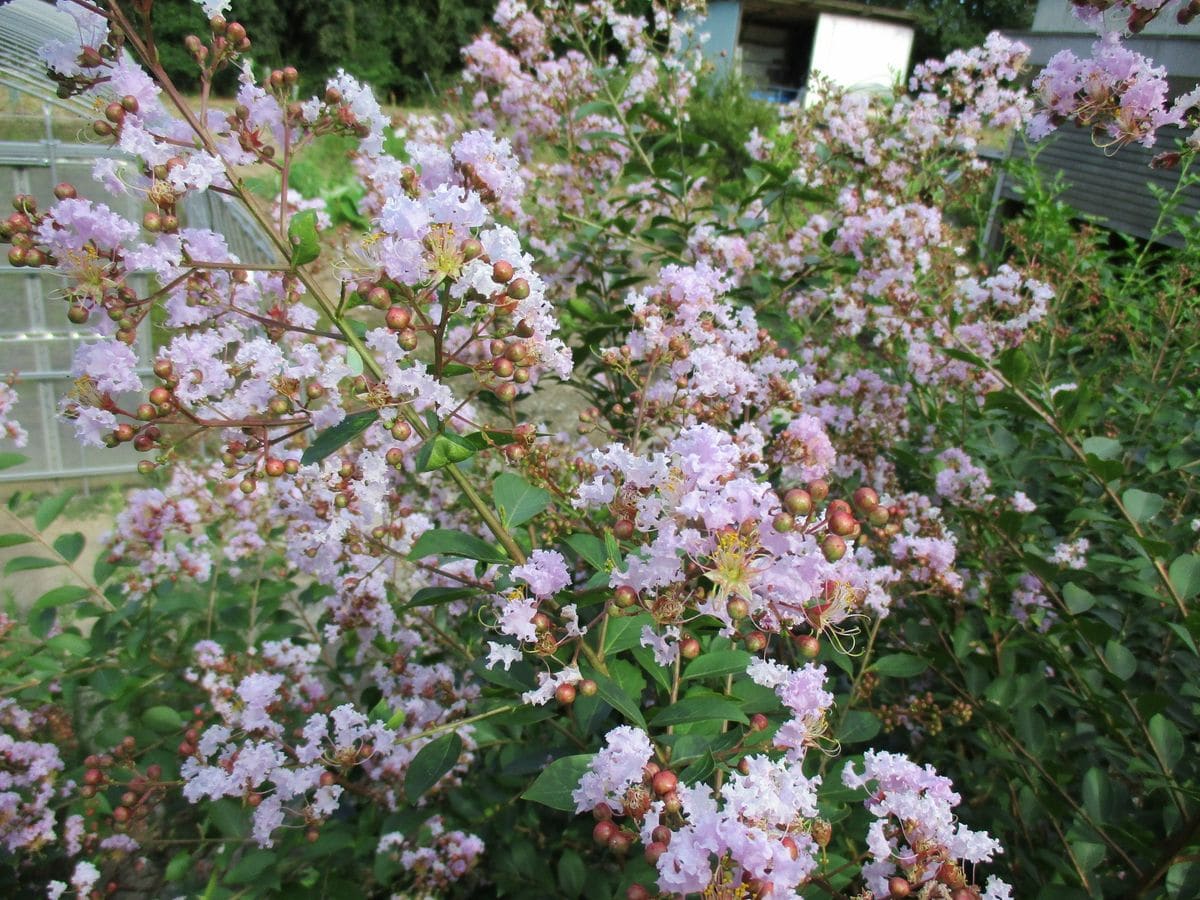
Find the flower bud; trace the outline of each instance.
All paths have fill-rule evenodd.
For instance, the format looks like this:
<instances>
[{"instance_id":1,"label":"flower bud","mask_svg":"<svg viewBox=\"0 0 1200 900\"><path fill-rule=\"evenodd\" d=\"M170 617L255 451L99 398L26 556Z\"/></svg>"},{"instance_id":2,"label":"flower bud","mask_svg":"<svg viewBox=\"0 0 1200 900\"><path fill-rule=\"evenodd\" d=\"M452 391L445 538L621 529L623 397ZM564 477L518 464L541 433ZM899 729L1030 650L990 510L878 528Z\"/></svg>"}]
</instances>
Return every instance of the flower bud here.
<instances>
[{"instance_id":1,"label":"flower bud","mask_svg":"<svg viewBox=\"0 0 1200 900\"><path fill-rule=\"evenodd\" d=\"M410 310L406 307L401 305L395 305L388 307L385 317L385 321L388 327L396 331L401 331L408 328L411 323L412 317ZM382 288L375 288L369 293L373 295L377 291L382 291L386 296L387 292ZM375 305L375 300L377 298L371 299L372 305Z\"/></svg>"},{"instance_id":2,"label":"flower bud","mask_svg":"<svg viewBox=\"0 0 1200 900\"><path fill-rule=\"evenodd\" d=\"M808 487L808 491L814 502L819 503L824 501L828 495L830 489L828 483L820 478L809 483Z\"/></svg>"},{"instance_id":3,"label":"flower bud","mask_svg":"<svg viewBox=\"0 0 1200 900\"><path fill-rule=\"evenodd\" d=\"M513 278L514 270L512 264L503 260L494 263L492 273L493 280L499 284L506 284Z\"/></svg>"},{"instance_id":4,"label":"flower bud","mask_svg":"<svg viewBox=\"0 0 1200 900\"><path fill-rule=\"evenodd\" d=\"M767 637L763 632L755 630L745 635L744 640L747 650L752 653L760 652L766 648L768 641Z\"/></svg>"},{"instance_id":5,"label":"flower bud","mask_svg":"<svg viewBox=\"0 0 1200 900\"><path fill-rule=\"evenodd\" d=\"M788 512L794 516L805 517L812 511L812 498L808 491L796 488L786 492L783 499L783 503Z\"/></svg>"},{"instance_id":6,"label":"flower bud","mask_svg":"<svg viewBox=\"0 0 1200 900\"><path fill-rule=\"evenodd\" d=\"M576 700L576 687L570 684L560 684L555 691L555 697L558 703L565 706L571 705Z\"/></svg>"},{"instance_id":7,"label":"flower bud","mask_svg":"<svg viewBox=\"0 0 1200 900\"><path fill-rule=\"evenodd\" d=\"M692 637L684 639L680 644L680 653L683 658L689 660L697 658L700 654L702 650L701 646L698 640Z\"/></svg>"},{"instance_id":8,"label":"flower bud","mask_svg":"<svg viewBox=\"0 0 1200 900\"><path fill-rule=\"evenodd\" d=\"M839 560L845 555L847 548L845 540L841 537L835 534L829 534L821 541L821 550L826 560L831 563Z\"/></svg>"},{"instance_id":9,"label":"flower bud","mask_svg":"<svg viewBox=\"0 0 1200 900\"><path fill-rule=\"evenodd\" d=\"M644 853L646 861L652 865L656 865L658 860L668 849L667 845L659 842L652 842L646 846Z\"/></svg>"},{"instance_id":10,"label":"flower bud","mask_svg":"<svg viewBox=\"0 0 1200 900\"><path fill-rule=\"evenodd\" d=\"M813 635L802 635L796 639L796 647L801 656L810 660L816 659L820 652L820 643L818 638Z\"/></svg>"},{"instance_id":11,"label":"flower bud","mask_svg":"<svg viewBox=\"0 0 1200 900\"><path fill-rule=\"evenodd\" d=\"M661 797L676 790L678 783L678 777L672 772L668 770L663 770L654 775L652 781L652 786L654 793Z\"/></svg>"},{"instance_id":12,"label":"flower bud","mask_svg":"<svg viewBox=\"0 0 1200 900\"><path fill-rule=\"evenodd\" d=\"M839 509L828 517L828 525L829 529L833 534L843 536L851 535L854 531L858 524L853 515L848 512Z\"/></svg>"},{"instance_id":13,"label":"flower bud","mask_svg":"<svg viewBox=\"0 0 1200 900\"><path fill-rule=\"evenodd\" d=\"M515 278L507 286L506 293L509 298L520 301L526 299L530 294L530 287L527 280L523 278Z\"/></svg>"},{"instance_id":14,"label":"flower bud","mask_svg":"<svg viewBox=\"0 0 1200 900\"><path fill-rule=\"evenodd\" d=\"M879 498L877 493L874 489L864 486L857 489L852 496L853 505L859 511L863 513L869 513L879 506Z\"/></svg>"},{"instance_id":15,"label":"flower bud","mask_svg":"<svg viewBox=\"0 0 1200 900\"><path fill-rule=\"evenodd\" d=\"M623 609L628 608L636 604L638 600L638 594L631 586L623 585L617 588L614 593L614 602L616 606Z\"/></svg>"}]
</instances>

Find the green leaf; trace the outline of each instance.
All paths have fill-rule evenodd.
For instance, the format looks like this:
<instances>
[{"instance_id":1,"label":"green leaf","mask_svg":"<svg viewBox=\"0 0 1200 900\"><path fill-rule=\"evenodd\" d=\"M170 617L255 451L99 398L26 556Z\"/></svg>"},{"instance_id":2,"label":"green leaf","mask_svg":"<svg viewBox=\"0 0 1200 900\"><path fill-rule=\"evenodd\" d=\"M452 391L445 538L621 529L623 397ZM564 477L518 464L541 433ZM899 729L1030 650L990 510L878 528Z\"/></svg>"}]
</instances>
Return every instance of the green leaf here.
<instances>
[{"instance_id":1,"label":"green leaf","mask_svg":"<svg viewBox=\"0 0 1200 900\"><path fill-rule=\"evenodd\" d=\"M572 850L566 849L560 858L557 867L557 879L562 896L570 898L578 897L582 892L587 881L587 871L579 854Z\"/></svg>"},{"instance_id":2,"label":"green leaf","mask_svg":"<svg viewBox=\"0 0 1200 900\"><path fill-rule=\"evenodd\" d=\"M598 571L605 571L608 559L604 542L592 534L586 533L569 534L565 539L565 543L581 557L594 569Z\"/></svg>"},{"instance_id":3,"label":"green leaf","mask_svg":"<svg viewBox=\"0 0 1200 900\"><path fill-rule=\"evenodd\" d=\"M498 476L493 483L493 498L505 525L510 528L519 526L526 523L548 507L551 501L551 494L547 491L532 485L522 477L511 473L505 473Z\"/></svg>"},{"instance_id":4,"label":"green leaf","mask_svg":"<svg viewBox=\"0 0 1200 900\"><path fill-rule=\"evenodd\" d=\"M1113 798L1111 787L1107 775L1098 768L1092 767L1084 775L1082 789L1084 807L1090 816L1098 823L1103 824L1108 820Z\"/></svg>"},{"instance_id":5,"label":"green leaf","mask_svg":"<svg viewBox=\"0 0 1200 900\"><path fill-rule=\"evenodd\" d=\"M288 236L292 249L292 264L296 266L308 264L318 258L320 251L320 246L317 225L317 216L315 210L305 210L293 216L288 226Z\"/></svg>"},{"instance_id":6,"label":"green leaf","mask_svg":"<svg viewBox=\"0 0 1200 900\"><path fill-rule=\"evenodd\" d=\"M213 803L207 805L207 818L225 836L232 839L236 839L242 837L248 829L248 817L240 801L235 801L227 798L223 798ZM219 870L215 869L212 877L217 878Z\"/></svg>"},{"instance_id":7,"label":"green leaf","mask_svg":"<svg viewBox=\"0 0 1200 900\"><path fill-rule=\"evenodd\" d=\"M1102 460L1120 460L1122 450L1120 442L1111 438L1100 436L1093 436L1083 440L1081 445L1085 453L1093 455Z\"/></svg>"},{"instance_id":8,"label":"green leaf","mask_svg":"<svg viewBox=\"0 0 1200 900\"><path fill-rule=\"evenodd\" d=\"M379 410L364 410L347 416L341 423L320 433L302 455L301 462L306 465L319 462L362 434L379 418Z\"/></svg>"},{"instance_id":9,"label":"green leaf","mask_svg":"<svg viewBox=\"0 0 1200 900\"><path fill-rule=\"evenodd\" d=\"M646 722L635 700L614 680L599 672L591 671L587 675L597 683L599 696L615 710L641 729L646 730Z\"/></svg>"},{"instance_id":10,"label":"green leaf","mask_svg":"<svg viewBox=\"0 0 1200 900\"><path fill-rule=\"evenodd\" d=\"M0 534L0 549L6 548L32 542L33 538L27 535L15 533Z\"/></svg>"},{"instance_id":11,"label":"green leaf","mask_svg":"<svg viewBox=\"0 0 1200 900\"><path fill-rule=\"evenodd\" d=\"M604 653L610 655L639 645L641 632L645 626L654 624L654 619L648 614L642 612L636 615L615 617L610 614L608 630L605 639Z\"/></svg>"},{"instance_id":12,"label":"green leaf","mask_svg":"<svg viewBox=\"0 0 1200 900\"><path fill-rule=\"evenodd\" d=\"M419 590L413 594L411 600L400 608L407 609L440 605L475 596L479 593L476 589L463 587L428 587Z\"/></svg>"},{"instance_id":13,"label":"green leaf","mask_svg":"<svg viewBox=\"0 0 1200 900\"><path fill-rule=\"evenodd\" d=\"M185 875L190 871L192 864L191 854L185 852L181 852L172 857L165 870L165 879L170 882L182 880Z\"/></svg>"},{"instance_id":14,"label":"green leaf","mask_svg":"<svg viewBox=\"0 0 1200 900\"><path fill-rule=\"evenodd\" d=\"M679 780L685 784L694 785L702 781L706 781L716 770L716 762L711 752L707 752L690 765L679 774Z\"/></svg>"},{"instance_id":15,"label":"green leaf","mask_svg":"<svg viewBox=\"0 0 1200 900\"><path fill-rule=\"evenodd\" d=\"M260 849L253 849L246 853L227 873L224 880L229 884L245 884L255 880L269 868L278 862L278 856L272 851Z\"/></svg>"},{"instance_id":16,"label":"green leaf","mask_svg":"<svg viewBox=\"0 0 1200 900\"><path fill-rule=\"evenodd\" d=\"M582 754L557 759L548 766L522 795L523 799L539 803L558 810L572 812L576 811L572 794L578 786L580 780L595 758L595 754Z\"/></svg>"},{"instance_id":17,"label":"green leaf","mask_svg":"<svg viewBox=\"0 0 1200 900\"><path fill-rule=\"evenodd\" d=\"M46 643L50 649L80 657L86 656L91 650L90 642L79 635L71 632L63 632L49 639Z\"/></svg>"},{"instance_id":18,"label":"green leaf","mask_svg":"<svg viewBox=\"0 0 1200 900\"><path fill-rule=\"evenodd\" d=\"M465 439L456 435L438 432L432 435L420 448L415 461L417 472L433 471L471 458L477 452Z\"/></svg>"},{"instance_id":19,"label":"green leaf","mask_svg":"<svg viewBox=\"0 0 1200 900\"><path fill-rule=\"evenodd\" d=\"M84 535L80 532L71 532L59 536L54 542L53 546L56 552L68 562L74 562L79 556L85 544Z\"/></svg>"},{"instance_id":20,"label":"green leaf","mask_svg":"<svg viewBox=\"0 0 1200 900\"><path fill-rule=\"evenodd\" d=\"M406 775L404 789L410 803L414 803L431 788L456 765L462 752L463 744L458 733L452 731L438 738L421 748L411 762Z\"/></svg>"},{"instance_id":21,"label":"green leaf","mask_svg":"<svg viewBox=\"0 0 1200 900\"><path fill-rule=\"evenodd\" d=\"M1200 593L1200 556L1190 554L1178 557L1171 564L1169 570L1169 578L1175 589L1184 600L1188 600Z\"/></svg>"},{"instance_id":22,"label":"green leaf","mask_svg":"<svg viewBox=\"0 0 1200 900\"><path fill-rule=\"evenodd\" d=\"M1110 639L1106 644L1104 652L1104 658L1113 674L1122 681L1126 681L1136 673L1137 667L1136 657L1123 645Z\"/></svg>"},{"instance_id":23,"label":"green leaf","mask_svg":"<svg viewBox=\"0 0 1200 900\"><path fill-rule=\"evenodd\" d=\"M180 714L174 708L160 705L147 708L142 715L142 721L145 726L159 733L167 734L181 730L184 723Z\"/></svg>"},{"instance_id":24,"label":"green leaf","mask_svg":"<svg viewBox=\"0 0 1200 900\"><path fill-rule=\"evenodd\" d=\"M363 359L359 353L352 347L347 347L346 352L346 365L351 376L361 375L364 369Z\"/></svg>"},{"instance_id":25,"label":"green leaf","mask_svg":"<svg viewBox=\"0 0 1200 900\"><path fill-rule=\"evenodd\" d=\"M1131 487L1122 494L1122 502L1133 519L1139 523L1147 521L1155 516L1162 508L1165 502L1163 497L1157 494L1147 492Z\"/></svg>"},{"instance_id":26,"label":"green leaf","mask_svg":"<svg viewBox=\"0 0 1200 900\"><path fill-rule=\"evenodd\" d=\"M36 528L40 531L45 530L61 513L75 492L72 488L59 494L42 501L36 509L34 519Z\"/></svg>"},{"instance_id":27,"label":"green leaf","mask_svg":"<svg viewBox=\"0 0 1200 900\"><path fill-rule=\"evenodd\" d=\"M80 586L68 585L55 588L43 594L32 606L31 613L37 613L44 609L51 608L78 601L89 596L91 592L87 589Z\"/></svg>"},{"instance_id":28,"label":"green leaf","mask_svg":"<svg viewBox=\"0 0 1200 900\"><path fill-rule=\"evenodd\" d=\"M476 536L448 529L432 529L425 532L418 538L409 554L409 559L417 560L430 556L453 556L494 563L507 563L512 562L502 551Z\"/></svg>"},{"instance_id":29,"label":"green leaf","mask_svg":"<svg viewBox=\"0 0 1200 900\"><path fill-rule=\"evenodd\" d=\"M743 724L748 724L748 719L737 703L723 698L704 696L697 696L683 699L661 710L653 719L654 728L659 729L669 726L696 722L713 721L718 722L733 721Z\"/></svg>"},{"instance_id":30,"label":"green leaf","mask_svg":"<svg viewBox=\"0 0 1200 900\"><path fill-rule=\"evenodd\" d=\"M1184 750L1184 741L1180 730L1172 721L1161 714L1157 714L1150 719L1149 730L1154 748L1162 758L1168 770L1173 770L1182 757Z\"/></svg>"},{"instance_id":31,"label":"green leaf","mask_svg":"<svg viewBox=\"0 0 1200 900\"><path fill-rule=\"evenodd\" d=\"M631 653L638 662L642 670L646 672L663 690L669 692L671 687L670 670L658 663L651 648L639 646L630 648Z\"/></svg>"},{"instance_id":32,"label":"green leaf","mask_svg":"<svg viewBox=\"0 0 1200 900\"><path fill-rule=\"evenodd\" d=\"M965 362L977 368L987 368L986 362L977 355L968 351L959 348L951 347L942 347L941 352L947 356L958 361Z\"/></svg>"},{"instance_id":33,"label":"green leaf","mask_svg":"<svg viewBox=\"0 0 1200 900\"><path fill-rule=\"evenodd\" d=\"M1072 614L1078 615L1093 607L1097 600L1089 591L1070 581L1063 587L1063 595L1065 603Z\"/></svg>"},{"instance_id":34,"label":"green leaf","mask_svg":"<svg viewBox=\"0 0 1200 900\"><path fill-rule=\"evenodd\" d=\"M928 668L928 661L911 654L897 653L879 658L869 669L877 674L886 677L911 677L919 674Z\"/></svg>"},{"instance_id":35,"label":"green leaf","mask_svg":"<svg viewBox=\"0 0 1200 900\"><path fill-rule=\"evenodd\" d=\"M580 106L574 113L574 121L577 122L591 115L612 115L613 107L610 102L601 100L591 101Z\"/></svg>"},{"instance_id":36,"label":"green leaf","mask_svg":"<svg viewBox=\"0 0 1200 900\"><path fill-rule=\"evenodd\" d=\"M1013 386L1018 387L1022 384L1030 371L1031 365L1027 355L1018 347L1013 347L1003 352L998 359L998 368Z\"/></svg>"},{"instance_id":37,"label":"green leaf","mask_svg":"<svg viewBox=\"0 0 1200 900\"><path fill-rule=\"evenodd\" d=\"M0 452L0 471L17 466L29 461L29 457L13 452Z\"/></svg>"},{"instance_id":38,"label":"green leaf","mask_svg":"<svg viewBox=\"0 0 1200 900\"><path fill-rule=\"evenodd\" d=\"M1198 648L1193 638L1186 628L1186 627L1178 623L1167 623L1168 625L1191 651L1195 655L1200 657L1200 648Z\"/></svg>"},{"instance_id":39,"label":"green leaf","mask_svg":"<svg viewBox=\"0 0 1200 900\"><path fill-rule=\"evenodd\" d=\"M748 652L741 650L725 650L704 653L689 663L684 672L683 680L745 673L752 658Z\"/></svg>"},{"instance_id":40,"label":"green leaf","mask_svg":"<svg viewBox=\"0 0 1200 900\"><path fill-rule=\"evenodd\" d=\"M9 560L5 567L4 571L6 575L16 572L27 571L58 566L63 564L59 561L45 558L28 556L20 556Z\"/></svg>"},{"instance_id":41,"label":"green leaf","mask_svg":"<svg viewBox=\"0 0 1200 900\"><path fill-rule=\"evenodd\" d=\"M868 711L852 710L847 713L840 729L835 738L843 744L858 743L871 740L878 734L881 728L881 724L877 717Z\"/></svg>"}]
</instances>

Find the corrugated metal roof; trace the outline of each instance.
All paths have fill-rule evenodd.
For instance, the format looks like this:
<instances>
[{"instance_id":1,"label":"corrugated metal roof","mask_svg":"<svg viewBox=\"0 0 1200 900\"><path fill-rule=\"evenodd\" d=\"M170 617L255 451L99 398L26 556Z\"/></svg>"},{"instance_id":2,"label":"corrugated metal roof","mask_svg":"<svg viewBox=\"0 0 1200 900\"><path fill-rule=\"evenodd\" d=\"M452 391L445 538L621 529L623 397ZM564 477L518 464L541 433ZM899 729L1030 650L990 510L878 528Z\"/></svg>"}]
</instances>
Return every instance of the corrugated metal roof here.
<instances>
[{"instance_id":1,"label":"corrugated metal roof","mask_svg":"<svg viewBox=\"0 0 1200 900\"><path fill-rule=\"evenodd\" d=\"M1126 145L1110 157L1092 143L1090 130L1067 125L1043 142L1030 146L1021 141L1014 143L1013 158L1029 160L1031 148L1039 170L1050 179L1061 173L1067 188L1061 200L1081 213L1095 217L1108 228L1145 239L1151 238L1159 213L1159 204L1150 186L1169 192L1178 186L1179 172L1173 169L1152 169L1149 164L1155 155L1171 148L1160 133L1159 146L1149 150L1139 145ZM1184 193L1179 214L1192 219L1200 218L1200 186L1194 186ZM1183 240L1176 230L1156 238L1164 244L1181 247ZM1001 194L1007 198L1021 199L1014 182L1006 177Z\"/></svg>"},{"instance_id":2,"label":"corrugated metal roof","mask_svg":"<svg viewBox=\"0 0 1200 900\"><path fill-rule=\"evenodd\" d=\"M777 16L782 19L815 18L821 12L905 22L912 24L917 20L916 14L907 10L872 5L844 0L744 0L742 5L744 14L757 16L766 15Z\"/></svg>"}]
</instances>

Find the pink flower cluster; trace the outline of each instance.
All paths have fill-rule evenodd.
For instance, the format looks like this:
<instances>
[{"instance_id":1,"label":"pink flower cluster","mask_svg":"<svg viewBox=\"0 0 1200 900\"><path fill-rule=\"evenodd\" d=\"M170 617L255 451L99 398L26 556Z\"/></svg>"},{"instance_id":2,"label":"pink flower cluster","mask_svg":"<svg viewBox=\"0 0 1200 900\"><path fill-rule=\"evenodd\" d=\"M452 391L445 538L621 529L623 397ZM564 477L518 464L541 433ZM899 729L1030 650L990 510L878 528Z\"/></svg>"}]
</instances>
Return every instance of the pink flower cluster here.
<instances>
[{"instance_id":1,"label":"pink flower cluster","mask_svg":"<svg viewBox=\"0 0 1200 900\"><path fill-rule=\"evenodd\" d=\"M1123 46L1118 33L1109 32L1093 45L1091 58L1081 60L1068 49L1055 54L1033 84L1041 104L1028 130L1032 139L1040 139L1068 120L1093 130L1093 139L1102 147L1117 149L1127 143L1136 142L1148 147L1154 146L1159 129L1167 125L1183 126L1186 106L1168 106L1168 88L1165 69L1155 66L1144 56Z\"/></svg>"},{"instance_id":2,"label":"pink flower cluster","mask_svg":"<svg viewBox=\"0 0 1200 900\"><path fill-rule=\"evenodd\" d=\"M424 823L421 830L422 844L417 843L399 832L387 833L380 838L377 853L395 856L401 865L412 877L413 896L439 896L454 883L466 879L478 863L485 849L484 843L478 836L458 830L447 831L440 816L434 816Z\"/></svg>"},{"instance_id":3,"label":"pink flower cluster","mask_svg":"<svg viewBox=\"0 0 1200 900\"><path fill-rule=\"evenodd\" d=\"M851 762L843 769L842 780L847 787L865 789L871 794L864 805L875 818L870 827L867 842L872 859L863 869L868 887L879 897L889 894L888 877L899 872L912 884L919 886L938 880L948 881L946 867L954 868L962 864L987 862L1003 850L997 842L985 833L973 831L957 821L953 811L962 798L953 791L950 779L938 775L931 766L920 767L901 754L870 750L864 754L861 774ZM993 876L984 895L989 900L1001 900L1010 896L1008 886Z\"/></svg>"},{"instance_id":4,"label":"pink flower cluster","mask_svg":"<svg viewBox=\"0 0 1200 900\"><path fill-rule=\"evenodd\" d=\"M7 381L0 380L0 433L13 442L18 449L26 446L28 434L14 416L14 410L19 398L11 380Z\"/></svg>"},{"instance_id":5,"label":"pink flower cluster","mask_svg":"<svg viewBox=\"0 0 1200 900\"><path fill-rule=\"evenodd\" d=\"M65 768L59 750L54 743L37 740L37 736L45 736L45 722L39 721L38 716L21 709L11 700L0 700L0 842L8 853L35 852L55 840L56 819L53 804L59 792L58 782Z\"/></svg>"}]
</instances>

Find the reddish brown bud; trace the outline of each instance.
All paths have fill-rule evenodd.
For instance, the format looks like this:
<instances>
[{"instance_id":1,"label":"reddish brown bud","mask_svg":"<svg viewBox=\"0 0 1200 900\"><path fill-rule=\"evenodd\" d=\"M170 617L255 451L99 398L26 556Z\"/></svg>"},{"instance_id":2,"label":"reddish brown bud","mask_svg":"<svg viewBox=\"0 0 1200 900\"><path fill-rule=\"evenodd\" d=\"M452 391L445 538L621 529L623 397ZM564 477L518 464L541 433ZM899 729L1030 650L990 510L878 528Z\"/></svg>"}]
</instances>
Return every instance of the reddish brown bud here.
<instances>
[{"instance_id":1,"label":"reddish brown bud","mask_svg":"<svg viewBox=\"0 0 1200 900\"><path fill-rule=\"evenodd\" d=\"M514 270L512 264L503 260L499 260L493 266L493 280L497 283L502 284L506 284L513 278Z\"/></svg>"},{"instance_id":2,"label":"reddish brown bud","mask_svg":"<svg viewBox=\"0 0 1200 900\"><path fill-rule=\"evenodd\" d=\"M821 549L824 556L828 562L835 562L841 559L845 555L847 547L845 540L841 537L835 534L829 534L821 541Z\"/></svg>"},{"instance_id":3,"label":"reddish brown bud","mask_svg":"<svg viewBox=\"0 0 1200 900\"><path fill-rule=\"evenodd\" d=\"M869 513L879 506L879 498L877 493L874 489L864 486L857 489L852 496L852 500L854 505L860 512Z\"/></svg>"},{"instance_id":4,"label":"reddish brown bud","mask_svg":"<svg viewBox=\"0 0 1200 900\"><path fill-rule=\"evenodd\" d=\"M853 515L848 512L839 510L828 516L828 526L830 531L836 535L847 536L853 533L858 524Z\"/></svg>"},{"instance_id":5,"label":"reddish brown bud","mask_svg":"<svg viewBox=\"0 0 1200 900\"><path fill-rule=\"evenodd\" d=\"M628 608L636 604L638 600L638 594L632 587L625 585L621 585L614 591L614 603L621 608Z\"/></svg>"},{"instance_id":6,"label":"reddish brown bud","mask_svg":"<svg viewBox=\"0 0 1200 900\"><path fill-rule=\"evenodd\" d=\"M663 770L654 775L652 781L652 788L656 795L663 796L676 790L678 783L678 777L672 772L668 770Z\"/></svg>"},{"instance_id":7,"label":"reddish brown bud","mask_svg":"<svg viewBox=\"0 0 1200 900\"><path fill-rule=\"evenodd\" d=\"M819 479L809 483L808 487L808 491L814 501L819 503L825 500L829 493L830 488L826 481Z\"/></svg>"},{"instance_id":8,"label":"reddish brown bud","mask_svg":"<svg viewBox=\"0 0 1200 900\"><path fill-rule=\"evenodd\" d=\"M522 278L515 278L507 286L506 293L509 298L519 301L527 298L530 294L530 287L526 279Z\"/></svg>"},{"instance_id":9,"label":"reddish brown bud","mask_svg":"<svg viewBox=\"0 0 1200 900\"><path fill-rule=\"evenodd\" d=\"M407 307L400 305L393 305L387 311L385 317L385 321L389 328L398 331L408 328L412 319L412 315L410 311ZM383 291L382 287L374 290Z\"/></svg>"},{"instance_id":10,"label":"reddish brown bud","mask_svg":"<svg viewBox=\"0 0 1200 900\"><path fill-rule=\"evenodd\" d=\"M796 488L786 492L783 499L784 506L793 516L806 517L812 511L812 498L808 491Z\"/></svg>"},{"instance_id":11,"label":"reddish brown bud","mask_svg":"<svg viewBox=\"0 0 1200 900\"><path fill-rule=\"evenodd\" d=\"M555 691L555 697L558 703L565 706L573 704L576 698L576 687L570 684L560 684Z\"/></svg>"}]
</instances>

